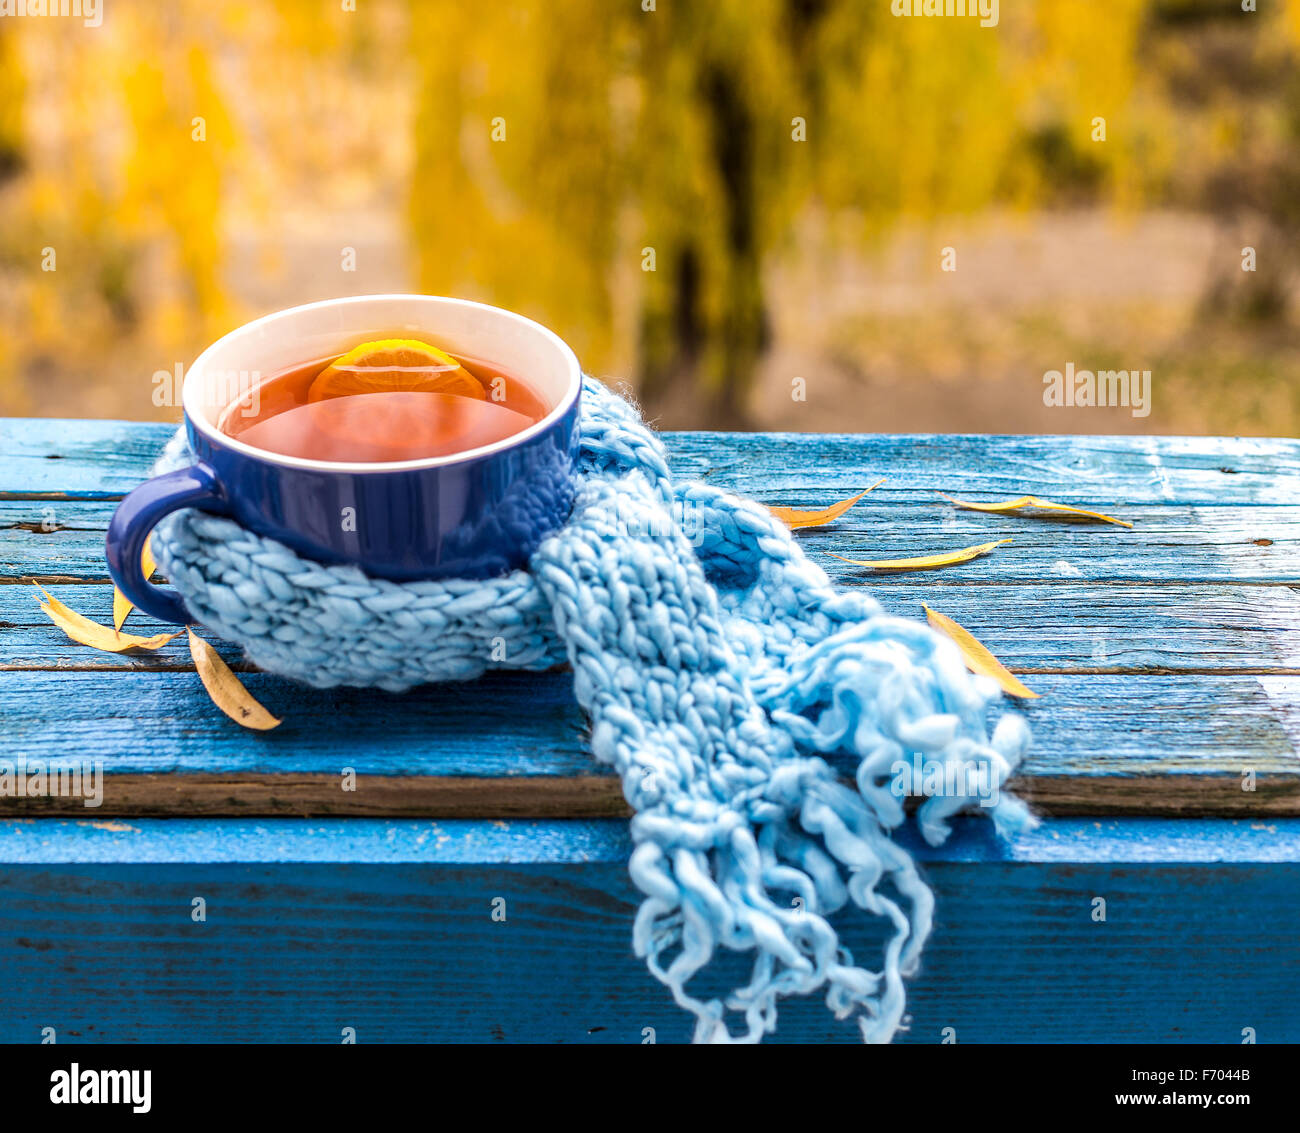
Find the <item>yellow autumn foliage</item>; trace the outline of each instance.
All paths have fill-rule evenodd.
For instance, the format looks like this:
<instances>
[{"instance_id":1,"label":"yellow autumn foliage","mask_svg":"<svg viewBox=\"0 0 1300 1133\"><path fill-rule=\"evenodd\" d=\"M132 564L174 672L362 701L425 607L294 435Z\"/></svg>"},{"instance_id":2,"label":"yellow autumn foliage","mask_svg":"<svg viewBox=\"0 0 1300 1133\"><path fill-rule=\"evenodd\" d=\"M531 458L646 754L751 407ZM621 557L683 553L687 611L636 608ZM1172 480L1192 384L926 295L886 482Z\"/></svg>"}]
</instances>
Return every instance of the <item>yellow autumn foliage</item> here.
<instances>
[{"instance_id":1,"label":"yellow autumn foliage","mask_svg":"<svg viewBox=\"0 0 1300 1133\"><path fill-rule=\"evenodd\" d=\"M1197 0L1051 0L1001 5L995 29L968 18L895 18L885 0L711 0L707 3L522 0L476 5L437 0L367 0L355 9L311 0L115 1L102 29L80 29L58 20L8 20L0 30L0 186L7 222L0 239L0 329L15 346L0 371L52 354L71 372L102 370L104 351L134 337L147 370L186 359L215 334L271 305L373 287L340 271L336 249L303 251L302 212L349 244L379 232L381 283L470 296L521 310L554 325L596 373L639 374L647 393L687 380L734 409L769 338L771 267L811 219L830 227L831 246L863 249L904 222L939 223L953 215L1087 203L1133 210L1181 202L1196 189L1198 164L1227 167L1247 143L1287 154L1295 144L1286 100L1208 99L1203 107L1175 93L1169 74L1195 74L1189 28L1257 29L1251 50L1263 73L1287 73L1300 54L1300 0L1244 14ZM44 247L58 250L58 273L41 269Z\"/></svg>"}]
</instances>

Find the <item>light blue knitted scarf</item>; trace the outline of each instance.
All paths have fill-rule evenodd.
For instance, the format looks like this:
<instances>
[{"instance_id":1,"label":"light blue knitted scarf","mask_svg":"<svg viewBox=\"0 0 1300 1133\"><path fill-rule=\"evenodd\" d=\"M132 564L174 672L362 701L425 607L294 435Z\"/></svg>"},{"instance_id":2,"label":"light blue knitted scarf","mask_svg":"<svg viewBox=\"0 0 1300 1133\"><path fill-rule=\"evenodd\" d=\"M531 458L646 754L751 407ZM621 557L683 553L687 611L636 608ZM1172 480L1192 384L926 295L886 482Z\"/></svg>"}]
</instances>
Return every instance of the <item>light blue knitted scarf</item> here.
<instances>
[{"instance_id":1,"label":"light blue knitted scarf","mask_svg":"<svg viewBox=\"0 0 1300 1133\"><path fill-rule=\"evenodd\" d=\"M755 1041L775 1029L780 996L820 993L837 1018L855 1017L866 1042L889 1042L902 1022L905 986L930 930L933 897L910 856L888 837L904 820L903 800L892 787L900 760L965 784L967 773L984 774L999 789L1028 745L1028 730L1020 716L1002 715L990 738L986 711L999 694L991 681L969 675L955 646L920 623L888 615L862 590L838 594L785 526L762 506L701 482L673 481L660 443L631 405L588 378L584 384L579 494L569 523L539 546L528 569L489 580L398 583L370 578L356 568L319 565L226 519L194 511L175 513L153 535L157 560L196 617L261 668L320 686L343 684L401 690L422 682L472 679L490 668L541 669L569 661L577 699L591 718L593 755L618 771L633 816L630 875L644 897L633 930L634 950L696 1020L696 1042ZM878 968L860 966L840 944L830 918L851 905L880 921L885 937ZM750 979L719 999L688 988L721 948L752 955ZM949 816L978 804L969 794L927 798L915 815L923 836L934 845L947 837ZM1033 823L1023 803L999 791L991 813L1001 833ZM167 446L158 471L188 462L183 431ZM823 758L856 764L852 786Z\"/></svg>"}]
</instances>

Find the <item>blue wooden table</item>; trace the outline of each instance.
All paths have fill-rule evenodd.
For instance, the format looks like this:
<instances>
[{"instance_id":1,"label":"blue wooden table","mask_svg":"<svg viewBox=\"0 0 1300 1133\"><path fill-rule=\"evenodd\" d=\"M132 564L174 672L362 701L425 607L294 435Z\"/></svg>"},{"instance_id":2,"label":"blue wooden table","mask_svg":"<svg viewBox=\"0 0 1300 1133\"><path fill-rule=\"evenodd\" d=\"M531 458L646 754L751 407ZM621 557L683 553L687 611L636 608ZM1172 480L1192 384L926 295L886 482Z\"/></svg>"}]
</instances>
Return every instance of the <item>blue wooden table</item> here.
<instances>
[{"instance_id":1,"label":"blue wooden table","mask_svg":"<svg viewBox=\"0 0 1300 1133\"><path fill-rule=\"evenodd\" d=\"M109 655L74 644L40 612L30 580L106 625L112 608L102 538L116 501L144 477L169 427L118 422L7 420L0 435L0 765L103 759L104 805L87 810L78 799L0 797L0 1041L147 1041L341 1041L351 1027L358 1041L680 1042L691 1027L629 950L636 894L626 877L626 812L616 780L591 761L567 674L509 675L404 694L305 690L263 673L240 674L283 725L269 734L239 730L207 701L181 638L153 655ZM667 436L677 472L704 477L771 503L816 508L888 478L834 525L800 533L810 551L889 559L1011 537L995 554L939 572L881 576L820 555L840 585L869 587L891 612L920 617L922 600L968 627L1044 698L1026 705L1036 742L1013 786L1046 820L1037 832L1003 844L980 819L962 820L950 844L932 851L905 834L937 892L939 924L910 993L908 1042L969 1042L1300 1041L1300 442L1264 439L682 434ZM956 511L938 493L988 500L1030 493L1132 519L1134 528ZM820 1003L784 1005L776 1041L856 1041L856 1027L834 1023ZM850 916L839 923L849 946L868 946ZM137 613L127 628L157 628Z\"/></svg>"}]
</instances>

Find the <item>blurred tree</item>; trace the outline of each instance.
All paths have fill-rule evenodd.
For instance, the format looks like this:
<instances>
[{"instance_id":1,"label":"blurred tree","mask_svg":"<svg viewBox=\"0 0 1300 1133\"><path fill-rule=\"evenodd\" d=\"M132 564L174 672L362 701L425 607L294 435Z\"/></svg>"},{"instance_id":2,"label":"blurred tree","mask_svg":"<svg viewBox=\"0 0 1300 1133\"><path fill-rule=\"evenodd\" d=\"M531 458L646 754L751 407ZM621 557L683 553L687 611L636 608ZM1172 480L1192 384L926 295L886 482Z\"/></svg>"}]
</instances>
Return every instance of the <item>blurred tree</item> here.
<instances>
[{"instance_id":1,"label":"blurred tree","mask_svg":"<svg viewBox=\"0 0 1300 1133\"><path fill-rule=\"evenodd\" d=\"M709 4L555 5L518 0L484 9L413 4L413 43L455 45L455 50L417 50L422 77L411 210L425 288L468 291L526 307L566 330L588 357L603 357L611 278L653 248L655 264L635 291L642 393L651 403L693 385L708 392L704 412L733 422L741 416L749 379L769 336L763 281L769 254L792 238L794 221L811 202L851 215L860 240L879 234L900 217L929 218L978 210L998 201L1021 206L1106 196L1135 205L1157 186L1168 149L1160 144L1164 118L1133 103L1141 76L1137 48L1147 0L1111 0L1102 19L1082 19L1070 0L1044 0L1029 10L1006 13L996 32L971 19L896 18L887 6L848 0L713 0ZM1095 135L1100 118L1110 125L1103 145Z\"/></svg>"},{"instance_id":2,"label":"blurred tree","mask_svg":"<svg viewBox=\"0 0 1300 1133\"><path fill-rule=\"evenodd\" d=\"M222 171L232 153L232 131L209 54L197 45L212 29L204 25L208 7L199 0L183 0L175 6L123 5L112 13L113 35L73 34L59 21L8 21L0 34L0 171L21 162L22 172L6 202L5 249L20 269L12 276L12 349L4 351L5 363L37 383L45 373L92 370L101 365L104 351L128 335L139 334L154 354L151 369L191 356L192 344L226 328L229 313L220 273L222 248ZM151 387L147 371L137 375L141 400L147 407ZM203 119L202 141L197 140L196 116Z\"/></svg>"},{"instance_id":3,"label":"blurred tree","mask_svg":"<svg viewBox=\"0 0 1300 1133\"><path fill-rule=\"evenodd\" d=\"M1247 18L1233 8L1200 0L1159 0L1151 14L1146 41L1161 78L1164 96L1178 113L1181 154L1165 199L1212 215L1218 220L1218 238L1196 324L1200 334L1233 322L1257 330L1263 325L1282 326L1296 282L1296 259L1300 249L1300 76L1295 63L1300 39L1300 0L1287 0L1279 21L1276 11Z\"/></svg>"},{"instance_id":4,"label":"blurred tree","mask_svg":"<svg viewBox=\"0 0 1300 1133\"><path fill-rule=\"evenodd\" d=\"M625 163L626 143L615 135L626 18L612 4L554 4L517 0L489 5L412 3L410 37L420 82L415 127L415 157L409 205L421 287L430 292L483 298L553 323L586 359L608 357L611 341L612 302L609 275L614 266L620 211L630 169Z\"/></svg>"},{"instance_id":5,"label":"blurred tree","mask_svg":"<svg viewBox=\"0 0 1300 1133\"><path fill-rule=\"evenodd\" d=\"M20 191L15 183L25 164L23 140L23 111L25 91L25 78L15 38L7 27L0 27L0 209L8 221L19 210L16 201ZM0 311L5 303L12 302L12 289L3 285L8 274L16 274L20 253L14 242L15 225L0 225L0 282ZM17 361L12 350L0 353L0 391L8 393L15 387L14 375ZM5 329L6 319L0 313L0 330Z\"/></svg>"},{"instance_id":6,"label":"blurred tree","mask_svg":"<svg viewBox=\"0 0 1300 1133\"><path fill-rule=\"evenodd\" d=\"M234 144L233 129L209 55L190 34L181 34L166 9L135 9L134 59L121 78L131 140L116 220L124 237L137 245L162 238L167 257L164 268L180 285L166 288L151 309L170 335L179 334L190 319L198 319L206 329L221 326L227 321L227 300L220 276L222 245L222 173Z\"/></svg>"},{"instance_id":7,"label":"blurred tree","mask_svg":"<svg viewBox=\"0 0 1300 1133\"><path fill-rule=\"evenodd\" d=\"M15 38L7 28L0 28L0 185L18 174L23 165L23 148L22 141L25 82Z\"/></svg>"},{"instance_id":8,"label":"blurred tree","mask_svg":"<svg viewBox=\"0 0 1300 1133\"><path fill-rule=\"evenodd\" d=\"M639 14L639 77L644 93L634 149L639 158L634 175L645 245L656 249L656 271L647 278L639 319L641 389L651 405L698 381L709 395L702 408L705 424L712 415L731 422L741 418L747 380L768 338L768 324L762 285L764 256L785 228L790 175L798 170L810 111L785 41L795 5L783 0L721 0L707 5L665 5L663 11Z\"/></svg>"},{"instance_id":9,"label":"blurred tree","mask_svg":"<svg viewBox=\"0 0 1300 1133\"><path fill-rule=\"evenodd\" d=\"M946 218L1008 209L1183 207L1214 215L1224 236L1206 308L1269 319L1283 331L1299 232L1300 0L1249 13L1221 0L1110 0L1083 13L1075 0L1002 5L996 28L965 18L894 17L885 0L660 0L647 12L648 0L505 0L478 7L445 0L372 0L355 12L302 0L178 0L168 5L118 0L109 26L83 37L54 21L0 21L0 184L7 222L0 236L0 327L21 345L4 358L38 376L52 357L89 369L105 342L133 335L153 354L184 356L239 317L222 278L231 246L263 254L239 279L258 305L365 285L354 275L331 283L339 254L324 235L337 222L392 257L388 279L407 268L393 207L403 197L420 288L483 297L553 324L596 371L637 372L651 409L674 398L700 421L739 422L774 316L770 272L807 248L806 234L856 252L905 226L933 231L936 273ZM1239 245L1259 246L1258 271L1241 273ZM39 269L44 244L59 249L58 275Z\"/></svg>"}]
</instances>

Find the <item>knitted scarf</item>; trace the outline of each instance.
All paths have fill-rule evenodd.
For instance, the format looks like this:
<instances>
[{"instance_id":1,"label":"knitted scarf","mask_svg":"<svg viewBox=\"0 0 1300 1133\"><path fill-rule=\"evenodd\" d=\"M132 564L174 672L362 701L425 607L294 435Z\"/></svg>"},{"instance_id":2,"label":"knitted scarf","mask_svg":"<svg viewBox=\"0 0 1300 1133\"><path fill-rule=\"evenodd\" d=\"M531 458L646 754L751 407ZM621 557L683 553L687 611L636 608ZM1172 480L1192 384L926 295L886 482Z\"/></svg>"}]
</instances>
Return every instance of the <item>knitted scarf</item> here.
<instances>
[{"instance_id":1,"label":"knitted scarf","mask_svg":"<svg viewBox=\"0 0 1300 1133\"><path fill-rule=\"evenodd\" d=\"M492 579L395 582L371 578L352 566L321 566L222 517L186 510L167 518L152 537L157 560L199 622L242 648L257 667L322 687L342 684L400 690L428 681L472 679L490 668L542 669L569 662L577 700L591 718L593 755L616 770L632 810L630 876L644 897L633 927L634 951L695 1020L695 1042L757 1041L775 1029L780 997L819 993L837 1018L855 1018L865 1042L888 1042L903 1021L905 976L913 974L931 926L933 897L911 857L888 836L905 818L896 778L900 761L961 785L985 775L995 790L982 800L1002 834L1034 822L1023 803L999 790L1028 745L1028 728L1017 715L1002 715L990 737L986 711L999 694L991 681L968 674L956 646L919 622L889 615L864 591L837 592L783 524L761 506L703 482L673 480L661 443L628 403L589 378L584 380L578 497L567 525L544 541L525 570ZM852 907L879 921L884 941L876 964L861 965L841 946L832 918ZM921 833L933 845L945 839L952 814L982 805L969 793L929 797L915 812ZM695 975L705 982L719 949L745 954L749 978L718 997L690 988ZM165 449L158 472L189 462L183 430Z\"/></svg>"}]
</instances>

